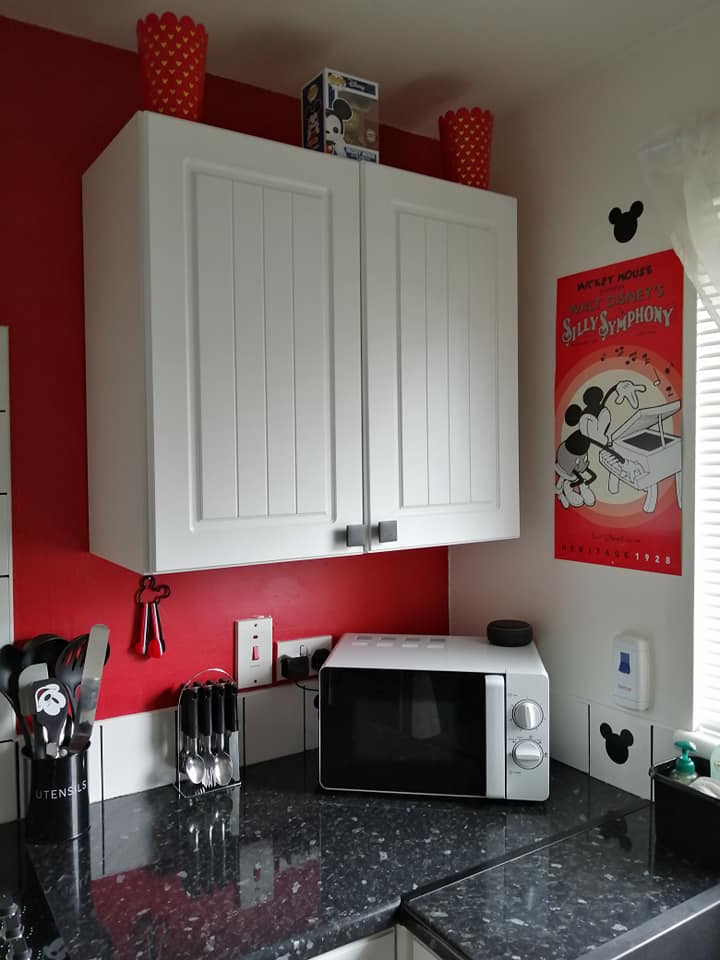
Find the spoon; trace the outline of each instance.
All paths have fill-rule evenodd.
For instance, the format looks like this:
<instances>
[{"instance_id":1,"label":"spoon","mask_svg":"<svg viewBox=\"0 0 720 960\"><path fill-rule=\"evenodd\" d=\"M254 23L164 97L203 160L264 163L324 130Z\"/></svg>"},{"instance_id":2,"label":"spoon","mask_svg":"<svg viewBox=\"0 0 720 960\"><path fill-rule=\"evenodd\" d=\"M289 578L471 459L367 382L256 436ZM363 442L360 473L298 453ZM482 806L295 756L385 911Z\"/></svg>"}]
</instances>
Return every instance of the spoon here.
<instances>
[{"instance_id":1,"label":"spoon","mask_svg":"<svg viewBox=\"0 0 720 960\"><path fill-rule=\"evenodd\" d=\"M185 745L181 754L181 767L192 784L201 784L205 771L204 761L197 751L198 725L198 693L197 688L189 687L182 692L180 705L181 711L181 729L185 739Z\"/></svg>"},{"instance_id":2,"label":"spoon","mask_svg":"<svg viewBox=\"0 0 720 960\"><path fill-rule=\"evenodd\" d=\"M212 709L213 731L216 736L216 741L213 761L215 782L221 786L226 786L230 783L233 773L233 766L232 759L225 749L225 694L224 685L213 683L212 688Z\"/></svg>"},{"instance_id":3,"label":"spoon","mask_svg":"<svg viewBox=\"0 0 720 960\"><path fill-rule=\"evenodd\" d=\"M212 726L211 705L211 689L209 685L199 686L198 694L199 700L199 716L200 748L199 753L204 766L202 781L204 787L209 788L215 785L214 772L214 758L210 748Z\"/></svg>"}]
</instances>

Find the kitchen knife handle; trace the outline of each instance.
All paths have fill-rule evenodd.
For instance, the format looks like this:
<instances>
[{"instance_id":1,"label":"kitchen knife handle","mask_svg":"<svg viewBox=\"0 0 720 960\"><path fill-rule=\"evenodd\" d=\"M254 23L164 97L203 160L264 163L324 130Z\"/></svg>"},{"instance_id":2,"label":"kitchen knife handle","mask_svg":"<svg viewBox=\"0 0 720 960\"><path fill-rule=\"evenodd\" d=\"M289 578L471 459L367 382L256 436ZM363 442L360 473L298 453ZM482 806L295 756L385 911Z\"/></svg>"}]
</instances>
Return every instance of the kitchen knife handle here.
<instances>
[{"instance_id":1,"label":"kitchen knife handle","mask_svg":"<svg viewBox=\"0 0 720 960\"><path fill-rule=\"evenodd\" d=\"M212 716L213 732L223 737L225 731L224 691L224 685L214 683L212 686Z\"/></svg>"},{"instance_id":2,"label":"kitchen knife handle","mask_svg":"<svg viewBox=\"0 0 720 960\"><path fill-rule=\"evenodd\" d=\"M204 736L210 736L212 731L211 714L211 690L209 686L202 686L199 690L199 723L200 733Z\"/></svg>"},{"instance_id":3,"label":"kitchen knife handle","mask_svg":"<svg viewBox=\"0 0 720 960\"><path fill-rule=\"evenodd\" d=\"M181 710L181 732L192 740L197 740L198 730L198 701L197 690L193 688L186 688L183 692L181 696L180 706Z\"/></svg>"},{"instance_id":4,"label":"kitchen knife handle","mask_svg":"<svg viewBox=\"0 0 720 960\"><path fill-rule=\"evenodd\" d=\"M238 705L237 701L238 689L236 683L227 683L224 690L225 696L225 720L226 728L229 733L233 733L238 731Z\"/></svg>"}]
</instances>

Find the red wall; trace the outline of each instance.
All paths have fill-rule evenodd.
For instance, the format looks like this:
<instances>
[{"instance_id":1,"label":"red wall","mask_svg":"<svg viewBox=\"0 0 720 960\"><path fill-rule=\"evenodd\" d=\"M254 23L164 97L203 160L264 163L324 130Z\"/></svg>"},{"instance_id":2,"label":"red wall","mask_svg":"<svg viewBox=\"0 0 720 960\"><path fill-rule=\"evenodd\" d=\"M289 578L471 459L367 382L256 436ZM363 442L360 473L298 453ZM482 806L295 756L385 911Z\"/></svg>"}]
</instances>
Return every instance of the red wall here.
<instances>
[{"instance_id":1,"label":"red wall","mask_svg":"<svg viewBox=\"0 0 720 960\"><path fill-rule=\"evenodd\" d=\"M445 632L448 619L446 548L172 575L166 578L174 593L161 607L169 653L157 662L132 653L137 575L88 554L82 269L81 174L141 104L138 66L135 54L0 18L0 87L2 91L0 177L3 186L0 237L0 322L10 328L11 425L15 635L18 642L40 632L55 631L68 638L87 630L94 621L109 624L112 654L103 685L98 715L107 717L171 704L177 684L204 666L232 667L232 620L260 614L272 615L277 639L347 631ZM295 144L299 134L299 104L296 99L208 76L204 114L205 122ZM382 127L381 144L383 163L440 176L438 142Z\"/></svg>"}]
</instances>

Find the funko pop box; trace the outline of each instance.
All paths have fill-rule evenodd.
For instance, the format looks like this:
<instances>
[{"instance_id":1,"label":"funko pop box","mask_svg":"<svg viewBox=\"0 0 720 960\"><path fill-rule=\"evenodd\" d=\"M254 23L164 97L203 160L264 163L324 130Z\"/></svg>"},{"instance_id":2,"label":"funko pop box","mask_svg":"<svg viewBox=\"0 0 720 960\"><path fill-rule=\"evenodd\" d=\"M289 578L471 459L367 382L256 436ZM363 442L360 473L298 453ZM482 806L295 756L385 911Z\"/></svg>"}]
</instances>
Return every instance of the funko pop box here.
<instances>
[{"instance_id":1,"label":"funko pop box","mask_svg":"<svg viewBox=\"0 0 720 960\"><path fill-rule=\"evenodd\" d=\"M379 163L379 124L378 107L379 89L377 83L337 71L325 68L318 76L304 86L302 93L302 126L303 146L310 149L353 159Z\"/></svg>"}]
</instances>

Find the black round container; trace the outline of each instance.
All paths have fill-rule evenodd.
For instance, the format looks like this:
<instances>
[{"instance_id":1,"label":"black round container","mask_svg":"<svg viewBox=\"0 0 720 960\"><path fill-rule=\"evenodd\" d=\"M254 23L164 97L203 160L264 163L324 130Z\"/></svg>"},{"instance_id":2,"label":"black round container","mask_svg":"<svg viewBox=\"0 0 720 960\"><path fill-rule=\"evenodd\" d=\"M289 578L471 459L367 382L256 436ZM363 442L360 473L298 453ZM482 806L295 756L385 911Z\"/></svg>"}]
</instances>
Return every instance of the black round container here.
<instances>
[{"instance_id":1,"label":"black round container","mask_svg":"<svg viewBox=\"0 0 720 960\"><path fill-rule=\"evenodd\" d=\"M487 625L486 632L487 638L490 644L509 647L527 645L532 641L533 637L532 627L529 623L519 620L506 619L492 621Z\"/></svg>"},{"instance_id":2,"label":"black round container","mask_svg":"<svg viewBox=\"0 0 720 960\"><path fill-rule=\"evenodd\" d=\"M30 767L29 776L29 801L25 823L25 835L29 842L48 843L73 839L86 833L89 828L89 798L87 768L87 748L77 753L69 753L66 757L54 759L49 758L39 759L24 755L25 764Z\"/></svg>"}]
</instances>

